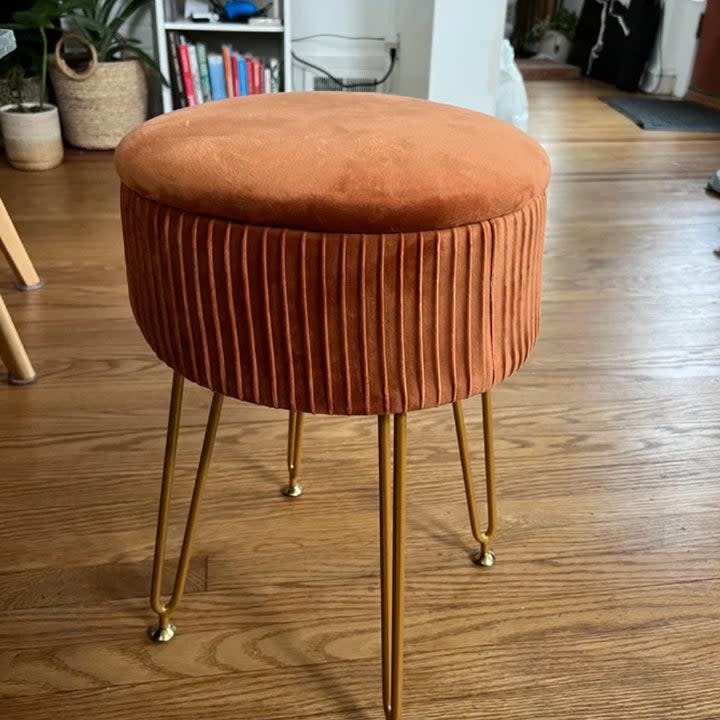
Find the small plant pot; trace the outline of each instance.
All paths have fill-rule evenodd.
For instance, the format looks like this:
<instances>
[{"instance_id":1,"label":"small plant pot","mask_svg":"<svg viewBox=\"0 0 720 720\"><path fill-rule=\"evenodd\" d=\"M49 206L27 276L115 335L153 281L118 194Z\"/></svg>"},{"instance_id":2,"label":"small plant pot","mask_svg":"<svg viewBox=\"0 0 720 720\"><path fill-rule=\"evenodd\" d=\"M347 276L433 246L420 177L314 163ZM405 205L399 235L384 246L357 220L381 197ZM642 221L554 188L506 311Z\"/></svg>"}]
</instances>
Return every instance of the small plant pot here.
<instances>
[{"instance_id":1,"label":"small plant pot","mask_svg":"<svg viewBox=\"0 0 720 720\"><path fill-rule=\"evenodd\" d=\"M571 41L564 35L555 31L548 31L541 42L539 43L538 50L540 55L549 59L555 62L562 63L566 63L571 47Z\"/></svg>"},{"instance_id":2,"label":"small plant pot","mask_svg":"<svg viewBox=\"0 0 720 720\"><path fill-rule=\"evenodd\" d=\"M0 127L4 140L5 150L9 163L16 169L30 171L48 170L62 164L64 154L58 110L54 105L45 104L48 109L40 112L17 112L15 104L0 106ZM37 103L22 103L26 107L31 107Z\"/></svg>"}]
</instances>

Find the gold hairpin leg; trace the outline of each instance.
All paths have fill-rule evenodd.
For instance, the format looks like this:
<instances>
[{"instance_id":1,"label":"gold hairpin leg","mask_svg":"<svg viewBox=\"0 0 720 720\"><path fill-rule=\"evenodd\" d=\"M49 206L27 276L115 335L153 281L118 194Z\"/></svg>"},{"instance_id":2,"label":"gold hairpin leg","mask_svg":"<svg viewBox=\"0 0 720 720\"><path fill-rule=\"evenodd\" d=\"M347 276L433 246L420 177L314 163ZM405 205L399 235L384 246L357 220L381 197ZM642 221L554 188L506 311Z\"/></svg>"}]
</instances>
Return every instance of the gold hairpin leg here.
<instances>
[{"instance_id":1,"label":"gold hairpin leg","mask_svg":"<svg viewBox=\"0 0 720 720\"><path fill-rule=\"evenodd\" d=\"M495 555L490 546L496 528L496 511L493 440L492 407L490 390L482 394L484 449L485 474L488 521L487 528L482 530L478 514L476 497L473 480L462 406L460 401L453 402L453 408L457 438L463 474L468 511L473 535L480 545L480 550L473 555L473 562L483 567L491 567L495 562Z\"/></svg>"},{"instance_id":2,"label":"gold hairpin leg","mask_svg":"<svg viewBox=\"0 0 720 720\"><path fill-rule=\"evenodd\" d=\"M407 419L405 414L394 415L394 452L391 481L390 436L390 415L378 417L380 494L381 598L382 680L383 703L386 720L400 720L402 712L404 600L406 502Z\"/></svg>"},{"instance_id":3,"label":"gold hairpin leg","mask_svg":"<svg viewBox=\"0 0 720 720\"><path fill-rule=\"evenodd\" d=\"M166 546L168 518L174 477L177 446L180 423L184 378L176 371L173 380L158 518L151 591L151 606L158 616L158 625L150 630L150 637L157 642L167 642L174 637L177 628L169 621L182 598L188 573L192 543L202 491L208 472L223 403L223 396L217 393L213 395L193 491L188 513L183 541L172 593L167 603L162 602L162 578Z\"/></svg>"},{"instance_id":4,"label":"gold hairpin leg","mask_svg":"<svg viewBox=\"0 0 720 720\"><path fill-rule=\"evenodd\" d=\"M302 412L290 411L289 416L288 442L287 451L287 463L289 478L289 484L282 489L283 494L289 497L297 497L301 495L303 491L302 487L298 482L301 458L303 427L304 414Z\"/></svg>"}]
</instances>

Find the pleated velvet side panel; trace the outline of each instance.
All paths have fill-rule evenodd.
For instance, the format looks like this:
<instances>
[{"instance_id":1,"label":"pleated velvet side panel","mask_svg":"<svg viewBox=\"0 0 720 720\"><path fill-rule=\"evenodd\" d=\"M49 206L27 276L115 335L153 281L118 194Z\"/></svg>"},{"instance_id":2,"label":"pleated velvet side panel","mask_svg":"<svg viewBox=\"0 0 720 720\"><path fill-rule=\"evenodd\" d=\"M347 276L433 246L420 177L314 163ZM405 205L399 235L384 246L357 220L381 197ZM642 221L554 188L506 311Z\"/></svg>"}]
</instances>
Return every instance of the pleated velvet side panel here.
<instances>
[{"instance_id":1,"label":"pleated velvet side panel","mask_svg":"<svg viewBox=\"0 0 720 720\"><path fill-rule=\"evenodd\" d=\"M128 282L132 310L146 339L160 359L192 381L229 396L267 406L327 414L377 414L401 412L444 404L485 391L515 371L527 359L539 331L542 256L546 198L540 196L513 214L477 224L439 231L376 235L320 233L257 227L194 215L153 202L123 186L121 202Z\"/></svg>"}]
</instances>

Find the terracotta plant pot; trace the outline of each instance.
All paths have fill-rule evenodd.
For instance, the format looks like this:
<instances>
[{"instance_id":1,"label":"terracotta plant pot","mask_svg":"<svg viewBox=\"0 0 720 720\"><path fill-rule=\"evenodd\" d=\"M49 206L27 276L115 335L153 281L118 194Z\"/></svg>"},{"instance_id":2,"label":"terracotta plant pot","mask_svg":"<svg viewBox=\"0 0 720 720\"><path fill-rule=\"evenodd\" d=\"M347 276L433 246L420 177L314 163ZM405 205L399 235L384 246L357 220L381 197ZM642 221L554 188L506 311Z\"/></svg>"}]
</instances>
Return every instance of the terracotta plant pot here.
<instances>
[{"instance_id":1,"label":"terracotta plant pot","mask_svg":"<svg viewBox=\"0 0 720 720\"><path fill-rule=\"evenodd\" d=\"M543 39L539 44L538 49L540 55L548 58L555 62L562 63L566 62L570 51L571 41L564 35L555 31L548 31Z\"/></svg>"},{"instance_id":2,"label":"terracotta plant pot","mask_svg":"<svg viewBox=\"0 0 720 720\"><path fill-rule=\"evenodd\" d=\"M54 105L45 104L48 109L41 112L15 112L16 104L0 106L0 123L7 157L10 164L17 169L32 171L52 169L62 163L64 152L58 110ZM27 108L37 103L22 103Z\"/></svg>"}]
</instances>

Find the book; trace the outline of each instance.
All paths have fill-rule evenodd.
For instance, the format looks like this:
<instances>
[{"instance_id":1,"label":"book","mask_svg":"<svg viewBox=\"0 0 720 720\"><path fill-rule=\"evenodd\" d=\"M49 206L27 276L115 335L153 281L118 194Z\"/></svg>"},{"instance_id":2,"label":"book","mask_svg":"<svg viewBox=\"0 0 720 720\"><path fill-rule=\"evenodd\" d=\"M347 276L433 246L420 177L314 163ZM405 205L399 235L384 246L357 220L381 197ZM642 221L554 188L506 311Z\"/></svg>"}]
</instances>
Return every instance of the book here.
<instances>
[{"instance_id":1,"label":"book","mask_svg":"<svg viewBox=\"0 0 720 720\"><path fill-rule=\"evenodd\" d=\"M227 45L222 45L222 53L224 68L224 72L226 87L226 94L228 98L234 97L234 88L232 78L232 53L231 46Z\"/></svg>"},{"instance_id":2,"label":"book","mask_svg":"<svg viewBox=\"0 0 720 720\"><path fill-rule=\"evenodd\" d=\"M248 70L246 57L238 54L238 71L240 96L246 96L249 94L248 83Z\"/></svg>"},{"instance_id":3,"label":"book","mask_svg":"<svg viewBox=\"0 0 720 720\"><path fill-rule=\"evenodd\" d=\"M188 105L183 83L183 78L178 50L178 38L177 33L170 31L167 35L167 41L171 71L170 74L171 85L174 101L174 106L182 108Z\"/></svg>"},{"instance_id":4,"label":"book","mask_svg":"<svg viewBox=\"0 0 720 720\"><path fill-rule=\"evenodd\" d=\"M245 59L246 66L247 70L247 94L252 95L256 94L255 77L255 72L254 59L251 54L246 54Z\"/></svg>"},{"instance_id":5,"label":"book","mask_svg":"<svg viewBox=\"0 0 720 720\"><path fill-rule=\"evenodd\" d=\"M188 46L182 35L177 46L181 69L183 85L188 106L193 106L197 104L193 83L190 65Z\"/></svg>"},{"instance_id":6,"label":"book","mask_svg":"<svg viewBox=\"0 0 720 720\"><path fill-rule=\"evenodd\" d=\"M203 43L198 42L196 46L197 50L197 56L199 69L200 81L203 97L206 101L211 99L211 91L209 74L207 46Z\"/></svg>"},{"instance_id":7,"label":"book","mask_svg":"<svg viewBox=\"0 0 720 720\"><path fill-rule=\"evenodd\" d=\"M254 61L254 73L255 91L257 95L263 93L263 88L264 74L262 68L262 64L259 59L255 58Z\"/></svg>"},{"instance_id":8,"label":"book","mask_svg":"<svg viewBox=\"0 0 720 720\"><path fill-rule=\"evenodd\" d=\"M191 76L195 96L198 104L202 104L204 100L203 94L200 81L199 67L197 49L193 43L187 45L188 48Z\"/></svg>"},{"instance_id":9,"label":"book","mask_svg":"<svg viewBox=\"0 0 720 720\"><path fill-rule=\"evenodd\" d=\"M269 65L271 81L271 92L276 93L280 92L280 66L278 58L271 58L269 61Z\"/></svg>"},{"instance_id":10,"label":"book","mask_svg":"<svg viewBox=\"0 0 720 720\"><path fill-rule=\"evenodd\" d=\"M250 17L247 22L251 26L280 26L283 24L279 18L263 17Z\"/></svg>"},{"instance_id":11,"label":"book","mask_svg":"<svg viewBox=\"0 0 720 720\"><path fill-rule=\"evenodd\" d=\"M212 53L207 56L209 79L211 91L211 96L213 100L219 100L227 98L227 93L225 79L224 63L223 58L220 54Z\"/></svg>"},{"instance_id":12,"label":"book","mask_svg":"<svg viewBox=\"0 0 720 720\"><path fill-rule=\"evenodd\" d=\"M271 87L271 73L269 65L265 65L264 70L264 75L263 92L268 93L272 92Z\"/></svg>"},{"instance_id":13,"label":"book","mask_svg":"<svg viewBox=\"0 0 720 720\"><path fill-rule=\"evenodd\" d=\"M233 96L238 97L240 94L239 73L238 54L234 52L231 58L232 66L232 74Z\"/></svg>"}]
</instances>

